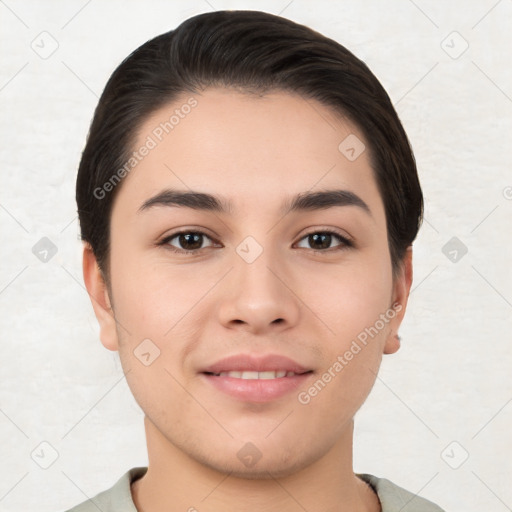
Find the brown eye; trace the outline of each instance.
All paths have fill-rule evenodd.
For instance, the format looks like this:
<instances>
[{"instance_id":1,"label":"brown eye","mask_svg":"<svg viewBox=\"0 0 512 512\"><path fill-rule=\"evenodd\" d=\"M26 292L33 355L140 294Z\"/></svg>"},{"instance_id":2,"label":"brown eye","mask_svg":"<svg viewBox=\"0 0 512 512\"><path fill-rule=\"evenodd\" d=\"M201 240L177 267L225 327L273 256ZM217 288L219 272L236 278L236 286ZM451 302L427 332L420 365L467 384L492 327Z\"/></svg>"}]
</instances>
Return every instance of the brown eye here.
<instances>
[{"instance_id":1,"label":"brown eye","mask_svg":"<svg viewBox=\"0 0 512 512\"><path fill-rule=\"evenodd\" d=\"M308 243L315 249L325 249L330 248L333 236L331 234L323 233L319 233L321 234L315 233L317 234L308 235Z\"/></svg>"},{"instance_id":2,"label":"brown eye","mask_svg":"<svg viewBox=\"0 0 512 512\"><path fill-rule=\"evenodd\" d=\"M299 243L299 247L308 248L318 251L325 251L331 249L341 249L353 246L352 242L346 238L334 232L328 231L319 231L317 232L311 233L302 238ZM300 245L304 240L307 245ZM339 243L332 244L337 241Z\"/></svg>"},{"instance_id":3,"label":"brown eye","mask_svg":"<svg viewBox=\"0 0 512 512\"><path fill-rule=\"evenodd\" d=\"M168 237L161 242L161 245L168 245L173 251L180 252L189 252L198 251L203 248L212 246L211 238L201 232L188 231L184 232L176 233ZM204 241L209 241L209 245L203 246Z\"/></svg>"},{"instance_id":4,"label":"brown eye","mask_svg":"<svg viewBox=\"0 0 512 512\"><path fill-rule=\"evenodd\" d=\"M180 245L183 249L187 250L191 250L200 249L202 245L203 241L203 236L198 233L187 233L183 234L179 234L177 238Z\"/></svg>"}]
</instances>

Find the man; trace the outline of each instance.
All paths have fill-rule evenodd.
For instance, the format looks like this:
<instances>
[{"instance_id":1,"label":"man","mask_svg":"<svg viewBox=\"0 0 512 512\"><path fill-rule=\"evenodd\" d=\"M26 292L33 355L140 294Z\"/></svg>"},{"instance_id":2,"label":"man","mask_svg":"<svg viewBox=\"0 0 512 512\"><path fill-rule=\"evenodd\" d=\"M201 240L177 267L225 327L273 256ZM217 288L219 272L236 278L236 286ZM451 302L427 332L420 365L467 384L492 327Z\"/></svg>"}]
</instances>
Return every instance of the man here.
<instances>
[{"instance_id":1,"label":"man","mask_svg":"<svg viewBox=\"0 0 512 512\"><path fill-rule=\"evenodd\" d=\"M100 328L101 342L109 350L118 350L128 384L144 413L149 468L131 468L113 487L72 511L253 511L440 511L439 507L382 478L352 472L353 419L375 382L382 356L399 349L398 329L405 313L412 277L412 246L421 222L423 201L413 156L407 138L385 91L367 67L338 43L286 19L255 11L220 11L192 17L175 30L145 43L120 65L108 82L96 110L77 178L77 200L84 245L84 278Z\"/></svg>"}]
</instances>

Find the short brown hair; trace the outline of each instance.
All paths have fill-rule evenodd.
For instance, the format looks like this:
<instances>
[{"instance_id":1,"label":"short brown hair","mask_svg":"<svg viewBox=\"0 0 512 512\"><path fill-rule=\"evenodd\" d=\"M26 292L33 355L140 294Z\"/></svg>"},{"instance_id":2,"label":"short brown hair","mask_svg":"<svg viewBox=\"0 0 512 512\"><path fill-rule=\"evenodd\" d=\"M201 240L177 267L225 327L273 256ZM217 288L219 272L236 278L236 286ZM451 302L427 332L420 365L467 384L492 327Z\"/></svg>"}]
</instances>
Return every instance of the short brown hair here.
<instances>
[{"instance_id":1,"label":"short brown hair","mask_svg":"<svg viewBox=\"0 0 512 512\"><path fill-rule=\"evenodd\" d=\"M78 171L76 194L82 239L90 244L102 271L108 280L108 267L111 211L114 199L122 183L100 198L96 192L129 160L138 129L152 113L186 93L199 92L211 86L230 87L260 95L273 90L288 91L320 102L355 124L364 135L376 181L385 207L389 246L394 276L398 271L407 247L413 242L421 225L423 213L423 198L413 153L402 125L386 91L367 66L339 43L307 27L278 16L258 11L241 11L233 10L201 14L188 19L176 28L145 43L128 56L117 68L108 81L96 108Z\"/></svg>"}]
</instances>

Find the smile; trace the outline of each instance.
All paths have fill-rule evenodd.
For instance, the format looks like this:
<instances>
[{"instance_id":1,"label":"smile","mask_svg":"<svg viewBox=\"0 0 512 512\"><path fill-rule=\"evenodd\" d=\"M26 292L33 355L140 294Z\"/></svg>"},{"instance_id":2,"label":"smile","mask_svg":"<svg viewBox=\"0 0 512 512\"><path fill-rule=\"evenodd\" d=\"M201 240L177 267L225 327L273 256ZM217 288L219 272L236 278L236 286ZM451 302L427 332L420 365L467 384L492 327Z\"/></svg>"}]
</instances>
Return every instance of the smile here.
<instances>
[{"instance_id":1,"label":"smile","mask_svg":"<svg viewBox=\"0 0 512 512\"><path fill-rule=\"evenodd\" d=\"M218 373L211 373L210 375L221 377L227 377L247 380L264 379L274 379L279 378L292 377L299 374L292 371L282 370L276 371L264 371L260 372L254 371L225 371Z\"/></svg>"}]
</instances>

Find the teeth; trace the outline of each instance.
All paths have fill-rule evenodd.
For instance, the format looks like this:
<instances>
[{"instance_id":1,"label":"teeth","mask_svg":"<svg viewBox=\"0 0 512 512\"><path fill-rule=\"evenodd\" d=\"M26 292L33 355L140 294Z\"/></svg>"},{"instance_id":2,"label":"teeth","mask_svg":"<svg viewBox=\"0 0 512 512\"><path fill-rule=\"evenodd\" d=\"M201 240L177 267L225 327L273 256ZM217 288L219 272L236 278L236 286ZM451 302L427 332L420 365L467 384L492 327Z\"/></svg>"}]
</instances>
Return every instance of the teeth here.
<instances>
[{"instance_id":1,"label":"teeth","mask_svg":"<svg viewBox=\"0 0 512 512\"><path fill-rule=\"evenodd\" d=\"M290 377L296 375L293 371L286 371L265 371L261 372L251 371L236 371L222 372L216 375L223 377L239 378L247 380L262 379L272 379L286 377Z\"/></svg>"},{"instance_id":2,"label":"teeth","mask_svg":"<svg viewBox=\"0 0 512 512\"><path fill-rule=\"evenodd\" d=\"M261 376L260 375L258 372L254 371L243 371L240 378L245 380L246 379L248 380L257 379Z\"/></svg>"},{"instance_id":3,"label":"teeth","mask_svg":"<svg viewBox=\"0 0 512 512\"><path fill-rule=\"evenodd\" d=\"M272 379L276 378L276 373L278 372L272 371L264 371L266 372L261 372L257 373L257 377L255 378L264 379Z\"/></svg>"}]
</instances>

